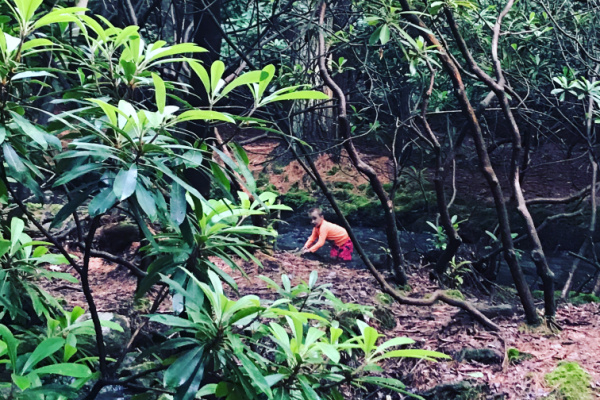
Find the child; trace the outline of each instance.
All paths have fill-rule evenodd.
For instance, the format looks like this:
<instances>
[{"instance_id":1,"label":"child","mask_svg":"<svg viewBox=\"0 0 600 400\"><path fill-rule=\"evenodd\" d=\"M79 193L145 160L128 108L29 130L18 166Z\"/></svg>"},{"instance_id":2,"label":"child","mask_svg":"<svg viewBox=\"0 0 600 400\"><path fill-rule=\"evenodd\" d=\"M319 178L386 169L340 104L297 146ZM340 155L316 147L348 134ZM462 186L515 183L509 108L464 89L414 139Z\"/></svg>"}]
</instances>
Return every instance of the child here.
<instances>
[{"instance_id":1,"label":"child","mask_svg":"<svg viewBox=\"0 0 600 400\"><path fill-rule=\"evenodd\" d=\"M313 253L323 246L326 240L333 241L330 255L333 260L338 261L352 261L353 244L346 230L342 227L324 220L323 214L321 208L312 208L309 213L311 223L314 227L311 235L302 249L302 254L309 252ZM311 248L311 245L316 239L317 241Z\"/></svg>"}]
</instances>

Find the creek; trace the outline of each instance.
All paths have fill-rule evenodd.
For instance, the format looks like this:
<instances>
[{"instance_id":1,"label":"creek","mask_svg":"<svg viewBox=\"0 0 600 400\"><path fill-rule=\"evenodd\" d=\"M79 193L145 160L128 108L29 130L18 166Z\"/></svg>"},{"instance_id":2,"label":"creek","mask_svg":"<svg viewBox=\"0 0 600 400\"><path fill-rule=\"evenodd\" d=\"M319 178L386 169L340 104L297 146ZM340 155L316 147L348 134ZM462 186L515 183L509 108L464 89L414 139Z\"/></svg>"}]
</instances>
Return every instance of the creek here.
<instances>
[{"instance_id":1,"label":"creek","mask_svg":"<svg viewBox=\"0 0 600 400\"><path fill-rule=\"evenodd\" d=\"M279 232L276 248L282 251L291 251L301 248L313 230L311 225L289 221L278 228ZM387 239L383 228L357 226L353 228L355 234L368 255L375 261L384 256L387 248ZM415 232L399 231L401 245L407 258L411 260L418 260L422 256L434 250L433 235L426 232ZM562 289L566 281L574 259L565 251L547 252L547 259L551 269L555 274L556 291ZM527 280L532 290L541 290L541 281L537 275L536 268L528 252L523 250L520 254L522 267ZM573 288L577 288L594 273L595 268L586 263L581 262L574 279ZM506 286L513 286L512 275L503 259L498 270L497 283ZM310 254L305 257L328 263L330 246L327 242L322 248L314 254ZM347 266L357 268L365 268L355 251L353 259Z\"/></svg>"}]
</instances>

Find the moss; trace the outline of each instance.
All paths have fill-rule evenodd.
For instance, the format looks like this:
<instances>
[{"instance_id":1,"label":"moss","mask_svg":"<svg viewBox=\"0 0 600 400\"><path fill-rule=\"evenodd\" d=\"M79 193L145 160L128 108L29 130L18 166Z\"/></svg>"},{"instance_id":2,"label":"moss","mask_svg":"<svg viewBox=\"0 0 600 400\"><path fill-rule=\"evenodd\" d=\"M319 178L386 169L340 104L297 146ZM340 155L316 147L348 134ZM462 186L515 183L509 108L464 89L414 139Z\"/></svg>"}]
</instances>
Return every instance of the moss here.
<instances>
[{"instance_id":1,"label":"moss","mask_svg":"<svg viewBox=\"0 0 600 400\"><path fill-rule=\"evenodd\" d=\"M268 186L270 181L269 180L269 176L270 175L261 173L256 179L255 181L258 188L262 188Z\"/></svg>"},{"instance_id":2,"label":"moss","mask_svg":"<svg viewBox=\"0 0 600 400\"><path fill-rule=\"evenodd\" d=\"M570 293L571 297L569 299L570 302L575 305L579 305L589 303L596 303L600 302L600 297L597 296L593 294L576 294L573 292Z\"/></svg>"},{"instance_id":3,"label":"moss","mask_svg":"<svg viewBox=\"0 0 600 400\"><path fill-rule=\"evenodd\" d=\"M381 328L385 331L394 329L397 325L397 321L392 311L386 306L376 306L374 312L374 316L379 322Z\"/></svg>"},{"instance_id":4,"label":"moss","mask_svg":"<svg viewBox=\"0 0 600 400\"><path fill-rule=\"evenodd\" d=\"M596 303L600 302L600 297L593 294L582 293L578 293L574 291L569 292L568 302L577 305L585 304L590 303ZM543 299L544 294L542 290L536 290L531 292L535 299ZM561 295L561 291L555 291L555 298L559 299Z\"/></svg>"},{"instance_id":5,"label":"moss","mask_svg":"<svg viewBox=\"0 0 600 400\"><path fill-rule=\"evenodd\" d=\"M590 375L576 362L561 362L554 371L545 375L546 382L551 386L555 388L555 393L557 400L591 400L592 396Z\"/></svg>"},{"instance_id":6,"label":"moss","mask_svg":"<svg viewBox=\"0 0 600 400\"><path fill-rule=\"evenodd\" d=\"M526 360L533 358L533 355L529 353L524 352L520 352L518 349L514 348L509 348L507 351L506 355L509 362L511 364L515 365L520 363Z\"/></svg>"},{"instance_id":7,"label":"moss","mask_svg":"<svg viewBox=\"0 0 600 400\"><path fill-rule=\"evenodd\" d=\"M388 305L392 303L394 301L392 297L386 293L378 292L375 297L375 300L381 304L384 305Z\"/></svg>"},{"instance_id":8,"label":"moss","mask_svg":"<svg viewBox=\"0 0 600 400\"><path fill-rule=\"evenodd\" d=\"M351 190L354 189L354 185L348 182L335 182L334 185L334 187L341 189Z\"/></svg>"},{"instance_id":9,"label":"moss","mask_svg":"<svg viewBox=\"0 0 600 400\"><path fill-rule=\"evenodd\" d=\"M359 185L358 184L357 189L362 192L363 192L369 188L369 184L365 184L367 183Z\"/></svg>"},{"instance_id":10,"label":"moss","mask_svg":"<svg viewBox=\"0 0 600 400\"><path fill-rule=\"evenodd\" d=\"M453 289L451 290L446 290L445 293L446 294L451 297L462 300L466 299L465 298L463 294L462 294L460 290Z\"/></svg>"},{"instance_id":11,"label":"moss","mask_svg":"<svg viewBox=\"0 0 600 400\"><path fill-rule=\"evenodd\" d=\"M329 176L332 176L336 174L339 170L340 172L340 168L336 166L335 166L330 170L325 173Z\"/></svg>"},{"instance_id":12,"label":"moss","mask_svg":"<svg viewBox=\"0 0 600 400\"><path fill-rule=\"evenodd\" d=\"M313 206L316 204L316 200L309 192L299 189L297 185L293 185L289 191L281 196L282 203L289 206L295 210L293 211L299 212L304 211L308 208Z\"/></svg>"}]
</instances>

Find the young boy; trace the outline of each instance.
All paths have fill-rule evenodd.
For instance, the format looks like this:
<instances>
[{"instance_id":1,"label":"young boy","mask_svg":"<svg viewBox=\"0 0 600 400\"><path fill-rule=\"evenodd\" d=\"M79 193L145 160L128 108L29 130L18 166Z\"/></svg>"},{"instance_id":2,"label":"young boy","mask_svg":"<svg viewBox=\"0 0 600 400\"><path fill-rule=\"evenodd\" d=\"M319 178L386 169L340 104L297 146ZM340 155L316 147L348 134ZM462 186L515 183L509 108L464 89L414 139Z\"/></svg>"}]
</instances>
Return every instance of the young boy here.
<instances>
[{"instance_id":1,"label":"young boy","mask_svg":"<svg viewBox=\"0 0 600 400\"><path fill-rule=\"evenodd\" d=\"M311 223L314 227L311 235L302 249L302 254L309 252L313 253L323 246L326 240L333 241L330 255L333 260L338 261L352 261L353 244L346 230L342 227L324 220L323 214L321 208L312 208L309 213ZM310 245L316 241L314 245Z\"/></svg>"}]
</instances>

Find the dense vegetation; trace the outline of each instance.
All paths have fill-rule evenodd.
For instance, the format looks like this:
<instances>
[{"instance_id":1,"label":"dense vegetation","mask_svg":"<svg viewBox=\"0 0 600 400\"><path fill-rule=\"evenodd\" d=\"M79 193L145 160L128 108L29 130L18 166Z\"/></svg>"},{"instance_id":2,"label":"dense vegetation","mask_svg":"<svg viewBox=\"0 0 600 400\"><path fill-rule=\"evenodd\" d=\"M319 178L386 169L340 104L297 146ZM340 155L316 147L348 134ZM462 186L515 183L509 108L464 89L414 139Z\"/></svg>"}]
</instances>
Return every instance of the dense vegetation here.
<instances>
[{"instance_id":1,"label":"dense vegetation","mask_svg":"<svg viewBox=\"0 0 600 400\"><path fill-rule=\"evenodd\" d=\"M433 362L449 356L420 348L406 336L381 341L382 334L356 316L371 315L371 308L342 302L312 273L306 282L294 287L286 274L278 282L263 278L278 293L274 299L238 295L236 282L221 266L236 270L244 260L259 264L258 253L276 239L275 216L316 204L315 197L328 201L327 215L346 227L360 257L391 301L426 307L440 301L466 310L489 330L500 327L462 296L470 285L488 294L499 267L507 265L528 324L560 329L555 320L557 299L598 299L600 275L585 276L580 287L573 287L581 261L600 270L596 252L598 150L595 127L600 96L595 35L598 14L591 2L437 1L227 1L78 1L77 5L39 0L7 0L0 5L0 144L1 260L0 390L4 399L94 399L109 387L125 387L139 399L225 398L230 399L339 399L351 392L359 396L376 387L418 398L398 379L384 375L379 364L388 359L415 358ZM151 302L141 327L120 346L110 346L108 336L125 329L99 312L90 284L90 258L100 257L123 266L138 278L136 300ZM249 156L240 143L263 139L276 140L284 157L297 161L310 181L279 194L267 177L251 173ZM432 231L429 273L444 288L423 299L406 296L399 289L410 288L410 263L400 241L402 225ZM557 290L544 228L563 220L575 225L568 278ZM577 163L582 178L554 194L561 183L528 182L535 153L545 151L552 165ZM132 224L122 235L139 234L141 245L133 262L98 246L101 226L122 219ZM390 265L390 277L378 270L351 227L366 220L384 228L386 241L380 263ZM314 161L324 154L346 159L367 183L330 182ZM59 279L82 288L88 311L53 296L39 282ZM590 380L577 363L566 363L546 378L569 398L573 379ZM541 292L533 291L522 270L525 257L536 266ZM373 153L387 158L387 172L375 167L369 161ZM544 299L545 320L539 317L534 294ZM75 274L56 272L55 265L68 265ZM141 330L151 331L151 341L138 341ZM482 190L487 201L473 199ZM173 309L164 312L167 297Z\"/></svg>"}]
</instances>

